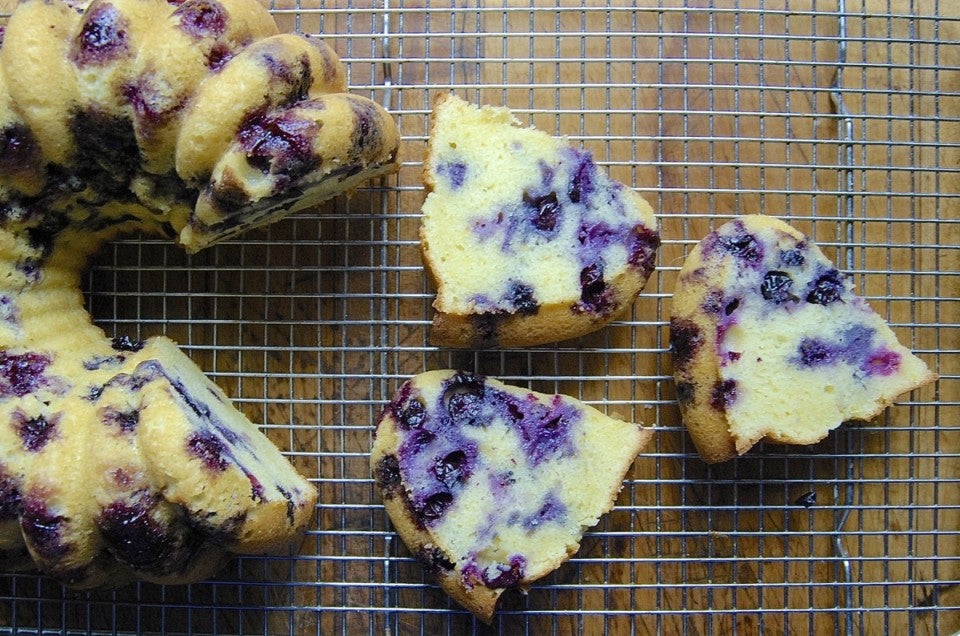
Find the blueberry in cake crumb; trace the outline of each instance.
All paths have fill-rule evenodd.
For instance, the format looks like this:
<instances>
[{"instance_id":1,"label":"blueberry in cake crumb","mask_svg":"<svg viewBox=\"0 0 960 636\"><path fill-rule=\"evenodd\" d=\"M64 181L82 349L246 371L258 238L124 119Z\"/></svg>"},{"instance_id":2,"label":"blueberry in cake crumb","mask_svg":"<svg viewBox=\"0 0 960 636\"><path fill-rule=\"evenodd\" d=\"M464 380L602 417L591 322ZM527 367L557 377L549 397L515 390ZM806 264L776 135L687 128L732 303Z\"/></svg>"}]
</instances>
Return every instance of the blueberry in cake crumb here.
<instances>
[{"instance_id":1,"label":"blueberry in cake crumb","mask_svg":"<svg viewBox=\"0 0 960 636\"><path fill-rule=\"evenodd\" d=\"M44 371L51 361L49 356L32 352L19 354L6 351L0 351L0 395L22 397L30 393L36 392L45 382Z\"/></svg>"},{"instance_id":2,"label":"blueberry in cake crumb","mask_svg":"<svg viewBox=\"0 0 960 636\"><path fill-rule=\"evenodd\" d=\"M597 330L626 313L653 271L660 236L654 212L638 193L610 179L586 151L536 129L522 127L507 109L473 105L446 93L435 104L424 176L427 191L420 234L424 262L437 287L430 338L434 344L455 347L531 346L577 337Z\"/></svg>"},{"instance_id":3,"label":"blueberry in cake crumb","mask_svg":"<svg viewBox=\"0 0 960 636\"><path fill-rule=\"evenodd\" d=\"M689 254L679 274L671 312L671 344L677 393L682 419L704 461L721 462L745 453L759 441L804 445L816 443L844 421L872 419L900 395L937 379L924 362L900 344L889 326L862 300L854 295L851 284L814 244L790 225L769 217L751 215L732 220L704 238Z\"/></svg>"},{"instance_id":4,"label":"blueberry in cake crumb","mask_svg":"<svg viewBox=\"0 0 960 636\"><path fill-rule=\"evenodd\" d=\"M583 532L611 508L627 470L651 436L650 430L603 415L597 410L568 397L531 392L481 375L451 369L426 372L403 383L381 415L371 456L371 468L388 513L403 541L451 596L486 622L490 622L500 596L508 589L524 589L562 564L577 548ZM417 404L417 426L413 427L403 420L409 404Z\"/></svg>"}]
</instances>

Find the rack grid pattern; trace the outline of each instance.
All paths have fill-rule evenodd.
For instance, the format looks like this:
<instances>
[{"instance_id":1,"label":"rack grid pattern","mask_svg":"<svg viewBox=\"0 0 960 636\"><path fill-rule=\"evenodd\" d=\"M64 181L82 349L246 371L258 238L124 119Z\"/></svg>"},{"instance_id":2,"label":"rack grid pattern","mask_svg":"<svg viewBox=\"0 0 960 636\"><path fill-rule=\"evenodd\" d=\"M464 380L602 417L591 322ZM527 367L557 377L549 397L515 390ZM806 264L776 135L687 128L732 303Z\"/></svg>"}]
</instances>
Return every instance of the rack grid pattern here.
<instances>
[{"instance_id":1,"label":"rack grid pattern","mask_svg":"<svg viewBox=\"0 0 960 636\"><path fill-rule=\"evenodd\" d=\"M395 114L403 136L402 171L338 200L188 257L174 246L148 237L126 237L101 252L84 281L93 320L111 334L166 334L177 340L320 489L316 525L289 555L237 558L215 580L187 587L138 584L116 590L77 593L34 575L0 575L0 632L384 633L847 634L960 632L960 220L960 7L946 0L560 0L553 6L537 0L277 0L270 6L282 29L324 38L342 55L352 89L380 101ZM629 315L596 334L550 346L519 350L451 351L429 345L432 292L417 249L422 168L433 96L446 90L476 102L510 106L521 120L587 148L611 175L641 192L659 212L663 239L655 273ZM415 373L444 366L467 369L542 391L567 393L620 417L658 426L655 442L633 465L614 510L586 535L578 554L524 596L509 596L489 628L446 599L391 530L369 474L368 455L376 419L398 384ZM673 285L685 255L712 227L745 212L787 219L823 247L905 342L941 374L938 384L907 394L872 423L850 423L811 448L760 446L738 460L711 467L699 461L679 421L669 357L667 326Z\"/></svg>"}]
</instances>

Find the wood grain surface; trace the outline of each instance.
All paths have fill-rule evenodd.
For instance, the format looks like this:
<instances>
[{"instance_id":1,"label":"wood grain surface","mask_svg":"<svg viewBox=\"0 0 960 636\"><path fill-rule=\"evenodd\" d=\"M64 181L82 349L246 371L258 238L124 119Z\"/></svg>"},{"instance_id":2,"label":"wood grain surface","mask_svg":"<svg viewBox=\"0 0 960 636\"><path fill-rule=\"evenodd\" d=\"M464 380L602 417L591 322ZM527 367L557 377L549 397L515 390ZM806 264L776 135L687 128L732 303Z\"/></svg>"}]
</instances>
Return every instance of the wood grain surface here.
<instances>
[{"instance_id":1,"label":"wood grain surface","mask_svg":"<svg viewBox=\"0 0 960 636\"><path fill-rule=\"evenodd\" d=\"M929 0L846 1L847 60L840 65L838 0L626 0L543 3L410 0L378 12L363 2L305 0L275 5L282 28L323 36L347 59L354 89L390 102L404 137L402 170L397 177L191 258L150 239L121 241L100 257L88 277L92 314L108 332L166 333L180 341L322 492L317 525L295 554L238 561L213 582L187 588L146 586L78 595L37 577L0 577L0 625L75 630L321 633L821 634L828 633L950 634L960 629L960 229L955 208L960 190L960 3ZM556 346L509 352L450 352L428 346L431 291L417 249L423 156L433 96L448 89L474 101L510 106L522 120L589 149L614 177L640 190L659 211L664 240L655 274L629 316L602 332ZM426 368L467 367L543 391L563 391L625 418L658 426L657 442L632 468L616 509L585 537L579 554L523 597L508 598L492 629L479 625L439 593L391 531L369 477L367 459L375 417L401 380ZM743 212L782 216L815 239L907 343L942 375L938 384L907 395L873 423L850 424L813 448L759 447L744 458L712 468L698 461L678 419L665 331L675 277L687 251L713 227ZM393 37L377 38L386 17ZM836 544L850 556L847 576ZM848 116L842 117L832 93L841 97ZM797 504L813 492L815 505Z\"/></svg>"}]
</instances>

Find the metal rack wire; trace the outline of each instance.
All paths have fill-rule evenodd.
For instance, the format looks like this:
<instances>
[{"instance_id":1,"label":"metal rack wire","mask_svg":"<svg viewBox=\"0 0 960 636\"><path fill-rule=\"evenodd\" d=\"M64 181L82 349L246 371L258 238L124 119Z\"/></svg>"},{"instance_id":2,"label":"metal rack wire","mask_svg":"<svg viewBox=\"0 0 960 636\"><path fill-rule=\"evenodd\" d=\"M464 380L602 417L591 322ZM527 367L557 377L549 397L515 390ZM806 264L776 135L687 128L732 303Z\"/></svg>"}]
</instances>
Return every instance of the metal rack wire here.
<instances>
[{"instance_id":1,"label":"metal rack wire","mask_svg":"<svg viewBox=\"0 0 960 636\"><path fill-rule=\"evenodd\" d=\"M422 0L278 2L271 7L283 29L324 36L348 63L351 87L391 107L404 137L402 172L345 198L188 258L166 243L135 236L115 243L99 256L86 279L93 318L109 333L166 334L177 339L320 489L317 524L296 552L267 558L240 558L211 582L185 587L133 586L113 591L74 593L35 575L0 576L0 623L6 631L268 633L647 633L955 633L960 629L960 224L951 207L960 189L960 9L945 0L918 3L905 0L645 0L641 2ZM524 120L585 146L614 177L640 190L661 214L664 241L656 273L626 319L581 340L529 350L453 352L429 346L430 290L417 248L422 163L432 95L449 89L475 101L508 105ZM659 426L655 445L635 463L615 508L585 538L578 554L524 597L511 597L488 629L439 593L392 531L370 479L367 457L376 416L400 381L425 369L449 366L472 369L539 390L566 392L612 413ZM688 249L716 224L747 211L781 216L809 234L852 275L861 293L942 377L937 385L905 396L874 422L848 425L810 449L760 446L744 458L712 468L699 461L680 425L671 378L666 326L675 275Z\"/></svg>"}]
</instances>

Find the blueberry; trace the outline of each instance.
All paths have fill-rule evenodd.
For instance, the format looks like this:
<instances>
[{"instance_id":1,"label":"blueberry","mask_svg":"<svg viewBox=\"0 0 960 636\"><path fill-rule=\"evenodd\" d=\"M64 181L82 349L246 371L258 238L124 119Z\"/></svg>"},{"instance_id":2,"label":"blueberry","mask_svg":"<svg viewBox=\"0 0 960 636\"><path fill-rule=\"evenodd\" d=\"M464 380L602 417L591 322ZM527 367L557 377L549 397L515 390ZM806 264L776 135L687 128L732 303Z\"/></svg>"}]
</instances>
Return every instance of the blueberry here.
<instances>
[{"instance_id":1,"label":"blueberry","mask_svg":"<svg viewBox=\"0 0 960 636\"><path fill-rule=\"evenodd\" d=\"M24 124L12 124L0 130L0 171L7 173L23 169L28 169L37 164L40 158L40 151L38 143L30 130Z\"/></svg>"},{"instance_id":2,"label":"blueberry","mask_svg":"<svg viewBox=\"0 0 960 636\"><path fill-rule=\"evenodd\" d=\"M48 418L43 415L39 415L31 418L18 409L14 412L13 422L25 449L31 452L40 452L58 433L58 426L60 418L59 413Z\"/></svg>"},{"instance_id":3,"label":"blueberry","mask_svg":"<svg viewBox=\"0 0 960 636\"><path fill-rule=\"evenodd\" d=\"M455 450L444 457L436 459L433 469L437 479L449 488L453 488L456 485L466 480L470 474L470 469L467 456L465 452L461 450Z\"/></svg>"},{"instance_id":4,"label":"blueberry","mask_svg":"<svg viewBox=\"0 0 960 636\"><path fill-rule=\"evenodd\" d=\"M128 336L124 335L122 336L113 338L112 343L112 348L118 351L138 352L145 346L145 341L132 339Z\"/></svg>"},{"instance_id":5,"label":"blueberry","mask_svg":"<svg viewBox=\"0 0 960 636\"><path fill-rule=\"evenodd\" d=\"M655 268L655 262L656 256L660 243L660 237L658 233L646 227L638 226L633 230L631 237L631 245L629 249L629 264L640 269L644 277L649 277Z\"/></svg>"},{"instance_id":6,"label":"blueberry","mask_svg":"<svg viewBox=\"0 0 960 636\"><path fill-rule=\"evenodd\" d=\"M377 463L374 477L379 488L383 491L385 495L391 496L400 488L401 482L401 478L398 458L394 455L387 455L380 459Z\"/></svg>"},{"instance_id":7,"label":"blueberry","mask_svg":"<svg viewBox=\"0 0 960 636\"><path fill-rule=\"evenodd\" d=\"M807 302L814 304L824 305L828 305L840 299L844 290L843 278L838 270L833 269L822 275L813 282L810 287L806 297Z\"/></svg>"},{"instance_id":8,"label":"blueberry","mask_svg":"<svg viewBox=\"0 0 960 636\"><path fill-rule=\"evenodd\" d=\"M594 263L583 268L580 273L581 297L580 308L597 313L607 313L612 309L609 290L604 278L603 264L599 263Z\"/></svg>"},{"instance_id":9,"label":"blueberry","mask_svg":"<svg viewBox=\"0 0 960 636\"><path fill-rule=\"evenodd\" d=\"M104 64L118 57L128 50L127 22L117 8L106 2L93 5L85 17L84 23L73 44L73 60L79 65L94 64L99 65Z\"/></svg>"},{"instance_id":10,"label":"blueberry","mask_svg":"<svg viewBox=\"0 0 960 636\"><path fill-rule=\"evenodd\" d=\"M220 41L212 47L207 55L207 66L212 72L216 72L234 56L235 50Z\"/></svg>"},{"instance_id":11,"label":"blueberry","mask_svg":"<svg viewBox=\"0 0 960 636\"><path fill-rule=\"evenodd\" d=\"M97 517L97 525L104 537L111 553L124 563L138 569L152 569L164 564L175 546L169 539L165 528L150 514L157 503L156 498L144 495L140 500L132 504L124 501L116 501L103 508Z\"/></svg>"},{"instance_id":12,"label":"blueberry","mask_svg":"<svg viewBox=\"0 0 960 636\"><path fill-rule=\"evenodd\" d=\"M5 521L16 519L21 511L21 505L22 499L18 485L13 477L2 470L2 466L0 466L0 521Z\"/></svg>"},{"instance_id":13,"label":"blueberry","mask_svg":"<svg viewBox=\"0 0 960 636\"><path fill-rule=\"evenodd\" d=\"M512 281L508 289L505 299L515 313L522 315L531 315L536 314L539 309L539 304L535 297L533 288L523 283L516 281Z\"/></svg>"},{"instance_id":14,"label":"blueberry","mask_svg":"<svg viewBox=\"0 0 960 636\"><path fill-rule=\"evenodd\" d=\"M474 426L485 426L490 422L484 416L484 408L485 384L484 377L464 372L459 372L447 381L447 386L442 394L442 402L451 418L459 424Z\"/></svg>"},{"instance_id":15,"label":"blueberry","mask_svg":"<svg viewBox=\"0 0 960 636\"><path fill-rule=\"evenodd\" d=\"M70 546L62 542L63 526L67 519L48 510L43 500L29 495L22 500L22 510L20 520L21 528L24 535L30 542L33 552L45 561L56 562L70 552Z\"/></svg>"},{"instance_id":16,"label":"blueberry","mask_svg":"<svg viewBox=\"0 0 960 636\"><path fill-rule=\"evenodd\" d=\"M759 288L764 299L775 304L781 304L789 300L799 300L791 291L794 282L791 276L785 272L779 271L769 271L765 275Z\"/></svg>"},{"instance_id":17,"label":"blueberry","mask_svg":"<svg viewBox=\"0 0 960 636\"><path fill-rule=\"evenodd\" d=\"M228 463L224 456L227 450L223 443L217 438L211 434L196 432L189 437L186 444L189 452L197 458L209 469L216 472L221 472L227 469Z\"/></svg>"},{"instance_id":18,"label":"blueberry","mask_svg":"<svg viewBox=\"0 0 960 636\"><path fill-rule=\"evenodd\" d=\"M535 197L524 191L523 199L530 211L530 223L538 230L545 233L552 233L556 228L558 223L560 211L560 206L555 192L551 192L547 195Z\"/></svg>"},{"instance_id":19,"label":"blueberry","mask_svg":"<svg viewBox=\"0 0 960 636\"><path fill-rule=\"evenodd\" d=\"M297 61L291 64L288 60L276 58L272 52L266 50L261 54L260 59L274 82L278 85L286 88L287 92L280 104L286 106L306 100L312 80L312 75L308 56L304 53Z\"/></svg>"},{"instance_id":20,"label":"blueberry","mask_svg":"<svg viewBox=\"0 0 960 636\"><path fill-rule=\"evenodd\" d=\"M43 373L51 361L47 356L31 352L20 354L12 354L5 351L0 351L0 396L11 396L22 397L39 389L44 380Z\"/></svg>"},{"instance_id":21,"label":"blueberry","mask_svg":"<svg viewBox=\"0 0 960 636\"><path fill-rule=\"evenodd\" d=\"M737 384L735 380L730 379L726 380L718 380L711 389L710 406L719 411L724 411L731 406L737 400Z\"/></svg>"},{"instance_id":22,"label":"blueberry","mask_svg":"<svg viewBox=\"0 0 960 636\"><path fill-rule=\"evenodd\" d=\"M739 308L740 304L740 299L734 298L725 304L723 311L726 316L730 316Z\"/></svg>"},{"instance_id":23,"label":"blueberry","mask_svg":"<svg viewBox=\"0 0 960 636\"><path fill-rule=\"evenodd\" d=\"M299 119L290 114L272 115L263 114L248 119L241 127L237 134L239 145L244 151L250 165L264 173L282 177L284 183L295 181L320 165L321 158L313 151L313 140L316 136L317 126L316 122Z\"/></svg>"},{"instance_id":24,"label":"blueberry","mask_svg":"<svg viewBox=\"0 0 960 636\"><path fill-rule=\"evenodd\" d=\"M400 426L405 429L416 429L422 427L426 421L427 415L423 402L416 398L412 398L406 404L399 413L396 414L396 418Z\"/></svg>"},{"instance_id":25,"label":"blueberry","mask_svg":"<svg viewBox=\"0 0 960 636\"><path fill-rule=\"evenodd\" d=\"M375 124L379 116L374 106L367 102L351 101L351 106L354 116L354 129L352 137L353 147L358 148L367 148L372 147L380 140L379 129Z\"/></svg>"},{"instance_id":26,"label":"blueberry","mask_svg":"<svg viewBox=\"0 0 960 636\"><path fill-rule=\"evenodd\" d=\"M453 501L452 493L441 491L430 496L423 502L422 506L418 512L419 516L426 522L433 522L438 520L442 517Z\"/></svg>"},{"instance_id":27,"label":"blueberry","mask_svg":"<svg viewBox=\"0 0 960 636\"><path fill-rule=\"evenodd\" d=\"M732 255L749 263L755 263L760 261L763 256L763 247L758 241L754 235L746 232L742 232L729 236L721 236L718 240L719 245L726 251Z\"/></svg>"},{"instance_id":28,"label":"blueberry","mask_svg":"<svg viewBox=\"0 0 960 636\"><path fill-rule=\"evenodd\" d=\"M526 562L525 558L519 555L514 555L510 560L509 565L505 564L496 564L483 573L483 578L486 586L494 589L503 588L508 588L517 585L524 575Z\"/></svg>"},{"instance_id":29,"label":"blueberry","mask_svg":"<svg viewBox=\"0 0 960 636\"><path fill-rule=\"evenodd\" d=\"M780 254L780 260L784 265L792 267L799 267L803 265L805 261L805 257L803 253L802 249L797 248L783 251Z\"/></svg>"},{"instance_id":30,"label":"blueberry","mask_svg":"<svg viewBox=\"0 0 960 636\"><path fill-rule=\"evenodd\" d=\"M805 366L817 366L833 363L838 353L836 347L815 338L803 338L798 346L799 362Z\"/></svg>"},{"instance_id":31,"label":"blueberry","mask_svg":"<svg viewBox=\"0 0 960 636\"><path fill-rule=\"evenodd\" d=\"M441 549L435 546L423 547L418 550L417 555L427 572L432 575L436 576L454 569L454 564Z\"/></svg>"},{"instance_id":32,"label":"blueberry","mask_svg":"<svg viewBox=\"0 0 960 636\"><path fill-rule=\"evenodd\" d=\"M674 361L676 367L683 367L694 357L703 342L703 336L698 326L689 319L673 318L670 325L670 344Z\"/></svg>"},{"instance_id":33,"label":"blueberry","mask_svg":"<svg viewBox=\"0 0 960 636\"><path fill-rule=\"evenodd\" d=\"M68 123L77 148L76 164L78 176L102 191L122 199L129 196L129 182L139 165L141 159L132 119L111 114L96 107L76 109Z\"/></svg>"},{"instance_id":34,"label":"blueberry","mask_svg":"<svg viewBox=\"0 0 960 636\"><path fill-rule=\"evenodd\" d=\"M197 39L208 37L217 38L225 33L227 16L224 8L221 4L213 0L189 0L181 4L172 14L179 17L179 28L186 33Z\"/></svg>"},{"instance_id":35,"label":"blueberry","mask_svg":"<svg viewBox=\"0 0 960 636\"><path fill-rule=\"evenodd\" d=\"M109 427L115 427L125 434L135 430L139 422L139 411L135 410L126 412L118 410L112 407L106 407L101 414L101 419L104 424Z\"/></svg>"},{"instance_id":36,"label":"blueberry","mask_svg":"<svg viewBox=\"0 0 960 636\"><path fill-rule=\"evenodd\" d=\"M695 388L692 383L683 381L676 382L676 395L678 403L682 405L691 403L694 398Z\"/></svg>"}]
</instances>

